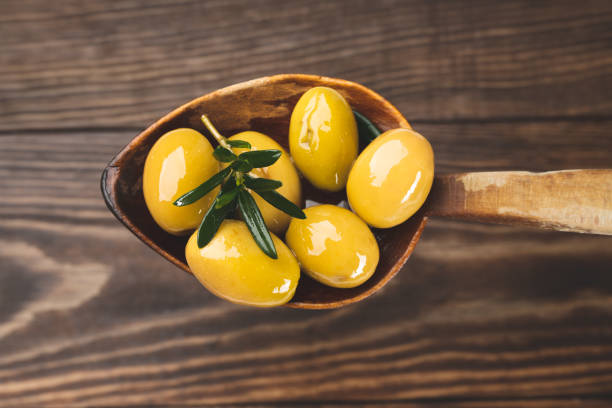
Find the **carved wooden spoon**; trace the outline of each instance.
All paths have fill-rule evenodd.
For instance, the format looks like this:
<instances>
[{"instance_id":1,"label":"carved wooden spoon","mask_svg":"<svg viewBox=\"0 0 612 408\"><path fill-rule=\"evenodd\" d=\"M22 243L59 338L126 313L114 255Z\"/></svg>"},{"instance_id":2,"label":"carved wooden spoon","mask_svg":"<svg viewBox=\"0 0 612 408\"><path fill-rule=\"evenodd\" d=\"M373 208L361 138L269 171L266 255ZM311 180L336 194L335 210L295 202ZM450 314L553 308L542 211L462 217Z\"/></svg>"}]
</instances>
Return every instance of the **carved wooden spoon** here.
<instances>
[{"instance_id":1,"label":"carved wooden spoon","mask_svg":"<svg viewBox=\"0 0 612 408\"><path fill-rule=\"evenodd\" d=\"M374 231L381 250L380 262L374 275L363 285L350 289L331 288L318 283L303 274L294 298L288 305L295 308L320 309L340 307L368 297L386 284L402 267L414 249L429 216L442 216L513 225L529 225L550 229L612 235L612 170L565 170L545 173L505 172L450 174L436 176L432 191L424 207L408 221L394 228ZM223 134L229 135L245 130L256 130L271 136L288 150L288 131L291 112L299 97L308 89L315 86L329 86L341 92L353 108L366 116L382 130L410 126L404 117L386 100L366 87L344 80L308 75L278 75L257 79L227 87L194 100L169 113L137 136L111 161L102 174L101 187L107 205L117 218L140 239L172 263L189 272L183 253L187 238L169 235L156 225L145 206L142 191L142 176L145 159L154 142L166 132L181 127L195 128L206 134L199 117L205 112ZM339 203L345 199L344 192L330 194L316 190L304 180L304 196L306 200L325 203Z\"/></svg>"}]
</instances>

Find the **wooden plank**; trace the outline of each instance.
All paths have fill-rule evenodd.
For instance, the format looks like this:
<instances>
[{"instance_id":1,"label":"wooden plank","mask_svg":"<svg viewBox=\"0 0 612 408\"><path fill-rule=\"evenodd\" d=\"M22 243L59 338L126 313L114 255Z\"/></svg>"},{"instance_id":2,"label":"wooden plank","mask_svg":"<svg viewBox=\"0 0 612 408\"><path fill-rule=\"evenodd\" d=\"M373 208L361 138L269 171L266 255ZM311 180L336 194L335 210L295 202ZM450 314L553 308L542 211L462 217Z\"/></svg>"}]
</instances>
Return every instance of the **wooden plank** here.
<instances>
[{"instance_id":1,"label":"wooden plank","mask_svg":"<svg viewBox=\"0 0 612 408\"><path fill-rule=\"evenodd\" d=\"M348 308L320 312L288 309L256 310L225 303L205 291L195 280L158 257L121 227L105 208L98 190L98 177L104 165L136 132L72 132L0 136L0 294L0 401L8 406L111 406L137 404L286 404L348 401L419 406L584 406L606 406L612 380L612 238L433 220L404 270L378 295ZM462 171L472 169L604 167L608 162L611 145L608 121L583 122L566 121L553 125L546 123L431 124L415 123L415 127L430 138L436 150L439 171Z\"/></svg>"},{"instance_id":2,"label":"wooden plank","mask_svg":"<svg viewBox=\"0 0 612 408\"><path fill-rule=\"evenodd\" d=\"M459 401L445 400L441 402L433 401L422 401L418 402L410 401L397 402L379 401L372 402L368 401L357 401L353 403L341 402L314 401L304 402L287 402L279 403L269 402L258 404L248 404L214 405L217 406L236 406L243 408L295 407L306 408L343 408L349 406L356 406L364 408L436 408L440 407L449 408L481 408L485 407L490 408L608 408L610 404L610 400L593 398L585 399L581 398L563 399L550 399L545 399L492 400L479 400ZM169 408L210 408L212 405L189 404L189 405L180 404L164 405ZM145 407L142 405L123 405L121 406L132 408Z\"/></svg>"},{"instance_id":3,"label":"wooden plank","mask_svg":"<svg viewBox=\"0 0 612 408\"><path fill-rule=\"evenodd\" d=\"M170 110L195 97L233 83L278 72L305 72L340 77L363 83L390 99L410 120L447 121L497 118L507 120L529 118L554 120L564 117L609 117L612 111L609 95L612 89L612 2L597 0L582 1L579 8L573 0L532 2L528 0L449 2L419 0L374 2L364 1L315 2L303 0L282 4L274 0L265 0L251 7L238 0L192 1L142 1L126 0L108 3L70 1L4 0L0 23L0 130L109 127L142 128Z\"/></svg>"},{"instance_id":4,"label":"wooden plank","mask_svg":"<svg viewBox=\"0 0 612 408\"><path fill-rule=\"evenodd\" d=\"M47 219L57 219L63 222L115 225L101 200L97 180L106 163L136 135L136 131L76 131L67 133L58 133L6 135L0 137L0 173L3 196L0 213L7 220L29 214ZM436 172L454 172L500 170L520 170L539 171L581 168L604 168L610 165L609 153L612 149L612 139L608 136L612 121L540 123L432 124L416 122L412 125L432 142L436 157Z\"/></svg>"},{"instance_id":5,"label":"wooden plank","mask_svg":"<svg viewBox=\"0 0 612 408\"><path fill-rule=\"evenodd\" d=\"M588 408L610 407L610 400L604 399L585 399L576 398L572 399L537 399L527 400L523 399L511 400L480 400L458 401L446 400L442 402L429 401L415 402L392 402L380 401L376 402L358 401L355 405L366 408L434 408L438 407L453 408L477 408L484 407L493 408L497 407L502 408ZM336 408L345 407L350 404L342 403L335 403L318 402L302 404L296 406L307 408ZM267 403L269 404L257 404L239 405L245 408L258 408L280 406L287 406L287 404L279 405Z\"/></svg>"}]
</instances>

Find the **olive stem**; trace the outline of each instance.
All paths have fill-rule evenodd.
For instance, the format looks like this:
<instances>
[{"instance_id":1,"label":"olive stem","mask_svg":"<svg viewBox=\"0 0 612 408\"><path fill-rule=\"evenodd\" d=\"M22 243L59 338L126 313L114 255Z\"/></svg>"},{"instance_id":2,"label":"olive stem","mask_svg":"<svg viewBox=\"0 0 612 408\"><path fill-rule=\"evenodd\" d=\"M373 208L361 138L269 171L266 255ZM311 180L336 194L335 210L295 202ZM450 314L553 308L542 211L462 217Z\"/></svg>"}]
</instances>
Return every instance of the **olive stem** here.
<instances>
[{"instance_id":1,"label":"olive stem","mask_svg":"<svg viewBox=\"0 0 612 408\"><path fill-rule=\"evenodd\" d=\"M244 182L244 176L242 172L236 172L236 185L239 186L243 184ZM252 173L248 173L251 175L252 175Z\"/></svg>"},{"instance_id":2,"label":"olive stem","mask_svg":"<svg viewBox=\"0 0 612 408\"><path fill-rule=\"evenodd\" d=\"M206 127L219 143L221 146L231 151L233 151L232 150L231 146L227 143L225 137L224 137L219 133L210 120L207 116L208 115L203 114L201 117L202 122L203 122Z\"/></svg>"},{"instance_id":3,"label":"olive stem","mask_svg":"<svg viewBox=\"0 0 612 408\"><path fill-rule=\"evenodd\" d=\"M223 147L231 151L233 151L231 146L227 143L225 137L220 134L207 116L204 113L201 117L202 121L206 127L219 143ZM240 178L237 178L238 185L242 183L242 173L236 171L236 175ZM252 172L247 173L253 177L262 177ZM261 169L266 173L266 168Z\"/></svg>"}]
</instances>

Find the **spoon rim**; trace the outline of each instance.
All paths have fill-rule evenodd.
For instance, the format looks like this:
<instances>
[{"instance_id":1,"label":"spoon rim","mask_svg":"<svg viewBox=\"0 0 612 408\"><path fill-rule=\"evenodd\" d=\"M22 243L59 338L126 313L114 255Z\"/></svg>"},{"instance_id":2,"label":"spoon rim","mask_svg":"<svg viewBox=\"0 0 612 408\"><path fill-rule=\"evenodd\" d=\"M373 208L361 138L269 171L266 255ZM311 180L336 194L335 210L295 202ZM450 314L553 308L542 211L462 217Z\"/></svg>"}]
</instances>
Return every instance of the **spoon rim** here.
<instances>
[{"instance_id":1,"label":"spoon rim","mask_svg":"<svg viewBox=\"0 0 612 408\"><path fill-rule=\"evenodd\" d=\"M318 83L322 86L356 89L381 106L397 121L399 127L412 128L408 122L395 106L380 95L366 86L347 80L317 75L303 74L278 74L253 79L224 87L191 100L169 112L151 124L136 136L118 152L103 170L100 183L103 197L108 208L119 221L138 238L157 253L184 271L193 274L187 265L156 243L137 226L130 219L118 203L116 189L122 166L129 152L141 145L160 127L206 101L242 90L258 86L291 81L300 81ZM304 302L291 300L284 307L299 309L334 309L363 300L380 290L400 271L412 253L429 218L420 211L412 217L420 220L415 232L397 260L375 285L356 295L335 301Z\"/></svg>"}]
</instances>

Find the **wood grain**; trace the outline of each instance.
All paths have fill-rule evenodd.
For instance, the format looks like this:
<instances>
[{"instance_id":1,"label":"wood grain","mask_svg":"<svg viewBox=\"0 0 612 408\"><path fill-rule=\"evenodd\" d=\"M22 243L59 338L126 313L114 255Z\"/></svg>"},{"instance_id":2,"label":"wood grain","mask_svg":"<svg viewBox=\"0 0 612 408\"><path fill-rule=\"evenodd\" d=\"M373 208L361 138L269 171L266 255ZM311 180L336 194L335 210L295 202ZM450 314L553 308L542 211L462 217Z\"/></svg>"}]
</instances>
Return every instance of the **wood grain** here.
<instances>
[{"instance_id":1,"label":"wood grain","mask_svg":"<svg viewBox=\"0 0 612 408\"><path fill-rule=\"evenodd\" d=\"M581 1L579 8L574 0L518 1L493 2L484 0L454 2L434 1L293 1L289 3L267 0L249 6L238 0L192 1L116 1L111 4L62 0L46 3L39 0L4 0L0 28L0 130L95 127L143 127L186 101L227 85L275 73L311 73L348 79L365 85L385 96L411 120L437 121L491 119L608 117L612 112L612 103L606 90L612 88L612 32L612 3L599 0Z\"/></svg>"},{"instance_id":2,"label":"wood grain","mask_svg":"<svg viewBox=\"0 0 612 408\"><path fill-rule=\"evenodd\" d=\"M597 408L609 406L609 401L604 399L590 398L592 399L576 398L570 399L543 399L533 400L517 399L512 401L494 400L472 400L463 402L449 401L436 402L434 401L426 401L416 402L412 401L394 402L379 401L373 402L361 401L356 404L360 407L369 408L421 408L428 407L435 408L439 407L452 408L479 408L483 407L516 408L528 408L532 407L543 408ZM334 408L347 407L346 403L337 402L337 403L318 402L301 404L298 406L306 408ZM287 406L279 404L267 403L265 404L254 404L240 405L241 407L250 408L257 408L273 406ZM202 405L196 405L192 407L205 407Z\"/></svg>"},{"instance_id":3,"label":"wood grain","mask_svg":"<svg viewBox=\"0 0 612 408\"><path fill-rule=\"evenodd\" d=\"M612 235L612 169L570 169L537 173L524 171L478 172L451 174L436 176L432 190L427 200L426 211L428 215L495 223L507 225L525 225L560 231Z\"/></svg>"},{"instance_id":4,"label":"wood grain","mask_svg":"<svg viewBox=\"0 0 612 408\"><path fill-rule=\"evenodd\" d=\"M304 72L340 77L365 84L388 98L435 147L437 172L609 168L612 145L612 3L604 0L486 1L264 1L125 0L109 2L3 0L0 18L0 347L0 407L169 406L228 406L505 407L606 407L612 405L612 238L432 219L408 264L378 296L337 311L255 310L228 304L210 295L196 281L145 247L111 216L99 195L99 176L106 163L145 126L186 101L232 83L281 72Z\"/></svg>"},{"instance_id":5,"label":"wood grain","mask_svg":"<svg viewBox=\"0 0 612 408\"><path fill-rule=\"evenodd\" d=\"M0 401L10 406L51 404L65 406L152 404L229 404L259 401L263 404L317 401L409 401L429 407L438 398L455 399L486 398L481 406L523 406L505 398L607 396L612 375L612 294L610 238L431 220L410 262L381 294L345 310L318 312L282 310L259 311L228 304L213 297L191 278L150 251L116 222L100 201L97 180L106 160L134 135L130 132L74 132L41 135L27 134L0 137L0 170L3 199L0 206L0 225L2 269L0 287ZM583 167L592 149L611 147L605 129L569 122L559 125L570 135L589 129L591 143L581 142L571 145L577 154L568 159L553 149L539 159L554 166ZM483 124L480 132L470 134L473 146L484 144L491 133L506 141L515 136L515 124ZM458 154L440 147L439 171L456 170L453 159L478 166L478 152ZM427 133L458 142L472 125L427 125ZM531 133L549 139L559 130L546 124L530 124ZM509 142L508 157L520 157L525 146ZM551 401L528 400L532 406L553 406Z\"/></svg>"}]
</instances>

